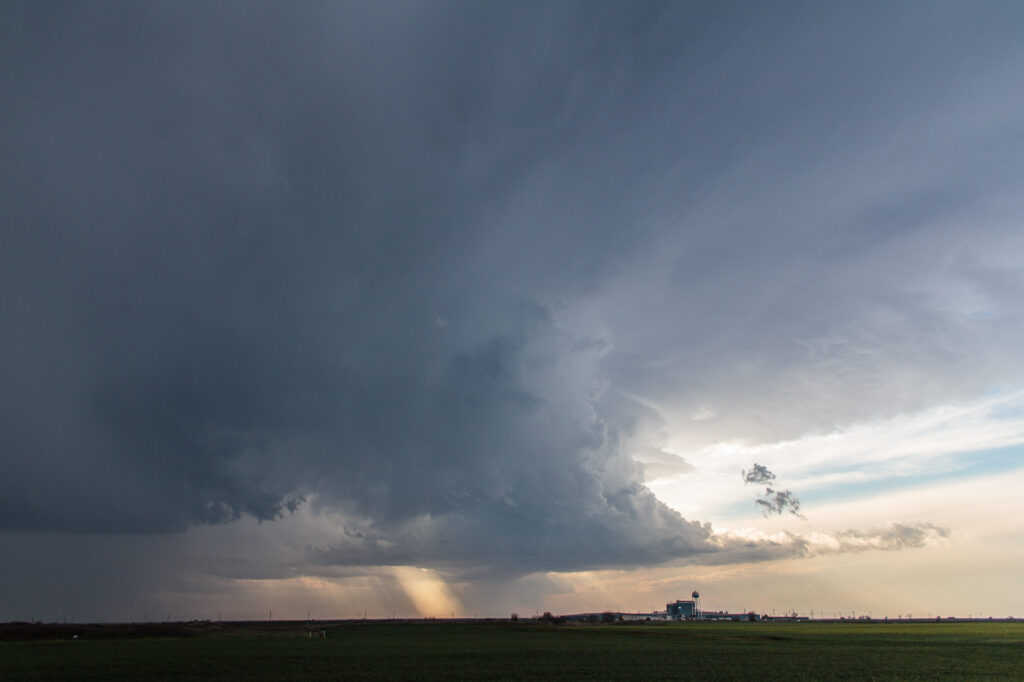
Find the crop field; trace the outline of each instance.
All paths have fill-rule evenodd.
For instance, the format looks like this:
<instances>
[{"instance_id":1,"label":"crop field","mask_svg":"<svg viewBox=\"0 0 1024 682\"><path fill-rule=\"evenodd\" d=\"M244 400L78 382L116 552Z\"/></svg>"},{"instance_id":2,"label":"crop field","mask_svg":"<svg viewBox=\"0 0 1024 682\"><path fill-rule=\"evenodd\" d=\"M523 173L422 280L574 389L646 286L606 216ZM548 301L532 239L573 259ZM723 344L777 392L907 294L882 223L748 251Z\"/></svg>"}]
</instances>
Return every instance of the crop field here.
<instances>
[{"instance_id":1,"label":"crop field","mask_svg":"<svg viewBox=\"0 0 1024 682\"><path fill-rule=\"evenodd\" d=\"M576 679L832 680L837 679L954 680L971 679L1024 680L1024 622L920 623L696 623L627 625L542 625L527 623L370 622L326 624L327 638L309 638L305 623L112 626L0 626L0 679L148 680L213 679L233 680L394 679Z\"/></svg>"}]
</instances>

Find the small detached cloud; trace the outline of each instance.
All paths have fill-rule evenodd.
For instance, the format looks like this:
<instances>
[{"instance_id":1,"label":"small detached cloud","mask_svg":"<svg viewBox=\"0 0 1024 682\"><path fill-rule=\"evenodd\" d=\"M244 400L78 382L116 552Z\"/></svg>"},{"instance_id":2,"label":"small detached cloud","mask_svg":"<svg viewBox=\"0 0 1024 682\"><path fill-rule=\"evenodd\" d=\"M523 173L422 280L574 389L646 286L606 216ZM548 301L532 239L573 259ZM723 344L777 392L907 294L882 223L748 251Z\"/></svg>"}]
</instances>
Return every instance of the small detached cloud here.
<instances>
[{"instance_id":1,"label":"small detached cloud","mask_svg":"<svg viewBox=\"0 0 1024 682\"><path fill-rule=\"evenodd\" d=\"M762 465L755 463L749 472L745 470L741 473L745 483L751 483L758 484L771 482L776 478L775 474Z\"/></svg>"},{"instance_id":2,"label":"small detached cloud","mask_svg":"<svg viewBox=\"0 0 1024 682\"><path fill-rule=\"evenodd\" d=\"M756 498L754 503L762 507L762 514L767 518L772 514L781 515L784 510L800 518L806 518L799 512L800 506L800 500L789 490L777 490L774 486L776 475L765 466L755 463L750 471L742 470L742 476L745 484L765 485L764 493Z\"/></svg>"},{"instance_id":3,"label":"small detached cloud","mask_svg":"<svg viewBox=\"0 0 1024 682\"><path fill-rule=\"evenodd\" d=\"M781 491L777 491L767 486L765 495L755 500L755 503L763 508L763 513L766 517L773 513L780 514L785 510L798 517L804 518L799 512L800 504L799 500L789 490Z\"/></svg>"}]
</instances>

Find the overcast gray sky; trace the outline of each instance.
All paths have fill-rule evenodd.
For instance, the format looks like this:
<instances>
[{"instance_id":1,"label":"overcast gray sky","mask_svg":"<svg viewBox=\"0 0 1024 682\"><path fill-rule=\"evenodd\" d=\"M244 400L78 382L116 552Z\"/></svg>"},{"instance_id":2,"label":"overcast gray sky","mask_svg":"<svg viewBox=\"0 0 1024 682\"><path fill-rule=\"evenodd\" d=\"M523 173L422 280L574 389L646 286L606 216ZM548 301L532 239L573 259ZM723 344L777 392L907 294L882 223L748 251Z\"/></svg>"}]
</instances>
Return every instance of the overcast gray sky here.
<instances>
[{"instance_id":1,"label":"overcast gray sky","mask_svg":"<svg viewBox=\"0 0 1024 682\"><path fill-rule=\"evenodd\" d=\"M168 592L236 594L232 579L389 575L390 567L423 567L459 582L468 609L475 585L510 579L539 595L550 586L522 581L551 572L758 561L808 555L807 542L724 536L711 526L720 508L685 505L717 446L756 449L1014 394L1022 385L1024 210L1024 9L1019 3L177 2L5 2L0 10L0 544L1 619L58 612L51 587L70 578L55 567L89 554L80 571L92 597L60 597L81 613L107 617ZM770 462L781 481L878 470L878 459L793 457ZM909 525L867 530L878 551L916 548L957 530L916 515ZM715 488L716 500L753 506L750 494ZM908 474L912 481L939 466L927 458ZM988 444L1011 447L1024 439L1016 433ZM1004 455L999 466L1016 470L1020 455ZM196 588L197 575L230 581ZM991 419L1022 414L1017 401Z\"/></svg>"}]
</instances>

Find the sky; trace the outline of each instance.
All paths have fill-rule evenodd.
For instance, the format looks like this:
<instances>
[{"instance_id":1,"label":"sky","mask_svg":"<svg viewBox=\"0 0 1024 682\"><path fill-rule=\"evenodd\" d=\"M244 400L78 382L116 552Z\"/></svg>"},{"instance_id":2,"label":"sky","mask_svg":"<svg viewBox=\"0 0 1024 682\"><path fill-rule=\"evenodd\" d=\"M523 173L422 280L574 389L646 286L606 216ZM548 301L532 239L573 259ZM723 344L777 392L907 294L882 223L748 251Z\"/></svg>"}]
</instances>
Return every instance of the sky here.
<instances>
[{"instance_id":1,"label":"sky","mask_svg":"<svg viewBox=\"0 0 1024 682\"><path fill-rule=\"evenodd\" d=\"M506 615L658 609L699 589L705 609L827 615L1024 615L1018 568L1024 564L1024 303L1024 5L1011 2L354 2L3 2L0 17L0 620L143 620Z\"/></svg>"}]
</instances>

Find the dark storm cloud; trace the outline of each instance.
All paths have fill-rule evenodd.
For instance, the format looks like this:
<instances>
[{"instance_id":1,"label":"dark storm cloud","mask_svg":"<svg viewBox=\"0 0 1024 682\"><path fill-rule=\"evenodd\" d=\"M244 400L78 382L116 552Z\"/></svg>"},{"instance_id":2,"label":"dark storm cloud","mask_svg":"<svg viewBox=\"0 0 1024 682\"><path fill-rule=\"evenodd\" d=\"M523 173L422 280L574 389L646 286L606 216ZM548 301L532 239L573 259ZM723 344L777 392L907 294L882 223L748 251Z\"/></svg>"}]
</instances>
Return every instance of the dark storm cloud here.
<instances>
[{"instance_id":1,"label":"dark storm cloud","mask_svg":"<svg viewBox=\"0 0 1024 682\"><path fill-rule=\"evenodd\" d=\"M313 493L320 509L338 506L371 525L396 561L426 560L428 551L460 561L498 562L520 553L523 570L553 565L662 560L698 550L707 533L663 505L640 482L640 469L619 445L620 432L596 366L609 348L600 328L571 330L557 320L565 301L588 291L624 257L632 238L620 228L630 209L602 193L639 183L628 160L640 161L654 138L613 151L596 144L620 123L636 72L659 68L658 56L634 41L657 28L657 12L634 15L609 7L525 7L348 3L287 9L280 5L23 5L5 9L5 81L11 94L3 108L4 203L8 212L3 267L4 465L0 522L6 529L159 533L240 518L276 519ZM580 175L578 164L590 160L596 169Z\"/></svg>"},{"instance_id":2,"label":"dark storm cloud","mask_svg":"<svg viewBox=\"0 0 1024 682\"><path fill-rule=\"evenodd\" d=\"M345 514L359 534L317 546L317 560L342 564L408 562L533 570L650 563L717 551L706 527L683 519L649 493L633 450L680 473L689 465L645 439L646 431L708 403L721 416L704 419L694 441L777 436L921 399L889 390L899 382L916 386L937 366L936 388L951 391L948 368L981 343L992 349L973 374L979 386L996 373L1019 321L1008 313L986 328L958 316L1002 307L1020 274L983 258L943 225L925 233L940 216L969 213L1016 176L984 161L1013 130L954 107L975 147L973 173L933 160L950 156L910 133L887 163L873 154L901 136L922 110L916 92L942 93L967 70L997 61L1017 36L1004 17L936 11L926 32L963 26L950 40L905 47L918 10L901 6L886 16L848 11L665 4L376 3L306 4L6 4L0 22L0 158L3 247L0 251L0 458L0 528L19 531L164 532L250 516L270 522L302 502ZM974 227L993 244L1013 243L998 213ZM890 180L879 168L916 180L896 197L859 178ZM952 314L930 304L945 295L948 272L965 284ZM875 304L895 282L901 285L890 309ZM864 35L875 37L870 54L857 58ZM773 420L761 418L767 404L781 405ZM895 64L877 88L864 85ZM967 51L985 32L985 51Z\"/></svg>"}]
</instances>

